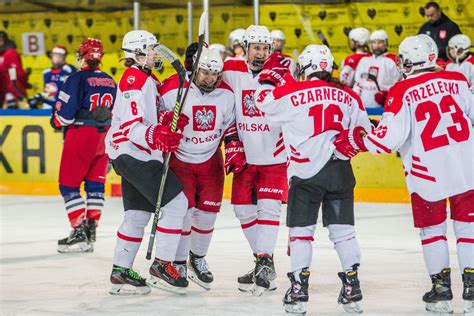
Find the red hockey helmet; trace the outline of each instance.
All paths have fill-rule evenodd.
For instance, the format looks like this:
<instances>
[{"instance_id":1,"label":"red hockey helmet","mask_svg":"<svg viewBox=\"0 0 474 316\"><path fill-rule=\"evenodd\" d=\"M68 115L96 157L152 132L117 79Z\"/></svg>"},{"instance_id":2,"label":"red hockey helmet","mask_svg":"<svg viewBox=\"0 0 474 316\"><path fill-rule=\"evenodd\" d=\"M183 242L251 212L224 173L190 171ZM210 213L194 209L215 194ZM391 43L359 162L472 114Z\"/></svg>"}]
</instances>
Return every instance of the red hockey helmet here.
<instances>
[{"instance_id":1,"label":"red hockey helmet","mask_svg":"<svg viewBox=\"0 0 474 316\"><path fill-rule=\"evenodd\" d=\"M103 55L103 44L101 40L92 38L86 38L80 45L77 52L81 59L84 59L85 61L90 60L98 61L100 62Z\"/></svg>"}]
</instances>

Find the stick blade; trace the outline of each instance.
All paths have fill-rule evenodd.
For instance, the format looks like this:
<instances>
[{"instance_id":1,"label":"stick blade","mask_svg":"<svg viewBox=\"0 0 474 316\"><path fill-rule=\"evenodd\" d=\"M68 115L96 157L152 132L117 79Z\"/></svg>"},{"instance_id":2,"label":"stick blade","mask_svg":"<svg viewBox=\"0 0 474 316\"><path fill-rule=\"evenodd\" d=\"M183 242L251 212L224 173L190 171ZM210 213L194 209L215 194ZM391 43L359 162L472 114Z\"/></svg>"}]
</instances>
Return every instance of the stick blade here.
<instances>
[{"instance_id":1,"label":"stick blade","mask_svg":"<svg viewBox=\"0 0 474 316\"><path fill-rule=\"evenodd\" d=\"M205 9L201 15L199 25L199 34L197 35L201 36L204 35L205 31L206 24L207 20L208 13Z\"/></svg>"}]
</instances>

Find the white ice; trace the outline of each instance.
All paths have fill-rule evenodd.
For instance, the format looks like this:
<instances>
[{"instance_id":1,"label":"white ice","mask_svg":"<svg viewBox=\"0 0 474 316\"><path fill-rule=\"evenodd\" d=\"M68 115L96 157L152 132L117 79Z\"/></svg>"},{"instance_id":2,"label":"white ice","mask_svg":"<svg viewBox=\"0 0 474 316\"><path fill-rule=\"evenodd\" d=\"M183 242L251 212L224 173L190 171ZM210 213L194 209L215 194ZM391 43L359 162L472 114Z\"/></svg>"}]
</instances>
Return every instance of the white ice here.
<instances>
[{"instance_id":1,"label":"white ice","mask_svg":"<svg viewBox=\"0 0 474 316\"><path fill-rule=\"evenodd\" d=\"M261 297L255 297L237 290L236 278L253 267L253 257L229 203L225 202L217 221L215 232L208 256L208 261L215 278L212 290L208 293L191 282L186 296L178 296L154 289L150 295L142 297L119 297L109 295L109 278L117 229L121 222L123 214L121 199L117 198L108 198L99 229L94 253L78 254L60 254L56 252L56 241L68 235L69 229L61 197L1 196L0 229L0 315L7 315L189 315L285 315L281 301L284 293L289 285L286 274L289 270L289 258L286 254L288 233L284 223L286 212L282 213L282 223L275 255L278 289ZM362 262L360 272L361 284L364 296L364 315L411 315L426 314L421 298L422 294L430 288L430 282L425 269L418 232L414 227L409 204L396 204L357 203L355 208L357 236L362 250ZM316 231L310 281L310 298L307 315L342 315L342 309L336 301L341 286L336 274L341 268L335 251L327 236L327 231L319 223ZM450 224L448 238L450 248L454 298L453 304L456 314L462 314L462 285L456 254L455 239ZM150 262L145 259L145 252L149 231L148 227L134 267L146 277Z\"/></svg>"}]
</instances>

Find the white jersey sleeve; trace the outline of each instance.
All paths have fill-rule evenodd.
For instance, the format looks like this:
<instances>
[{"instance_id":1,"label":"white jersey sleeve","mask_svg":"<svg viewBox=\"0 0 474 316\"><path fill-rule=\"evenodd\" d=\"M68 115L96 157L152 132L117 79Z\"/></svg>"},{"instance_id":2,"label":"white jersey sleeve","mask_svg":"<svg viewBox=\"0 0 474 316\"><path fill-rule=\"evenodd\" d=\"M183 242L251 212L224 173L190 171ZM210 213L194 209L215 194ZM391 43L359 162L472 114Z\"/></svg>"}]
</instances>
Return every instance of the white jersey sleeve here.
<instances>
[{"instance_id":1,"label":"white jersey sleeve","mask_svg":"<svg viewBox=\"0 0 474 316\"><path fill-rule=\"evenodd\" d=\"M436 201L474 189L474 138L472 124L472 95L469 91L467 82L462 74L442 71L438 73L424 73L399 82L389 91L385 107L385 111L378 127L364 138L364 144L370 152L377 154L399 151L401 156L405 171L407 186L410 193L416 192L423 198L429 201Z\"/></svg>"},{"instance_id":2,"label":"white jersey sleeve","mask_svg":"<svg viewBox=\"0 0 474 316\"><path fill-rule=\"evenodd\" d=\"M474 56L470 56L470 57L460 63L456 63L450 62L446 65L446 70L449 71L453 71L461 73L465 76L470 85L470 89L473 94L474 94Z\"/></svg>"}]
</instances>

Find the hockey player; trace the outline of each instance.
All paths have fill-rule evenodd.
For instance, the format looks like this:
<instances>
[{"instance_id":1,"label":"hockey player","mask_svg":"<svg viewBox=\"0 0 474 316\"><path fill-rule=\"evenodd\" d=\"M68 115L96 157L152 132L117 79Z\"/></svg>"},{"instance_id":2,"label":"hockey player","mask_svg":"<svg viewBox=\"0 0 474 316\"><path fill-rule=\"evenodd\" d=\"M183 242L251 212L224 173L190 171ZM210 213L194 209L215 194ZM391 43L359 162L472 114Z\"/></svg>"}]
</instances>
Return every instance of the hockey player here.
<instances>
[{"instance_id":1,"label":"hockey player","mask_svg":"<svg viewBox=\"0 0 474 316\"><path fill-rule=\"evenodd\" d=\"M77 57L81 70L68 78L61 88L55 108L55 112L52 118L53 125L57 127L67 127L64 141L59 173L59 188L64 200L69 221L73 229L69 236L58 241L58 252L88 252L93 251L93 244L96 239L96 229L104 204L104 191L105 179L108 163L108 158L105 152L104 139L110 124L110 112L113 105L116 92L116 85L112 77L101 71L99 67L103 54L103 45L99 39L87 38L80 45L77 52ZM80 193L80 187L83 182L87 197L85 202Z\"/></svg>"},{"instance_id":2,"label":"hockey player","mask_svg":"<svg viewBox=\"0 0 474 316\"><path fill-rule=\"evenodd\" d=\"M370 43L372 51L371 55L361 58L355 70L355 77L354 90L360 97L365 108L374 108L383 107L387 94L389 88L400 79L400 74L396 63L397 57L387 52L388 42L388 34L383 30L375 30L370 36Z\"/></svg>"},{"instance_id":3,"label":"hockey player","mask_svg":"<svg viewBox=\"0 0 474 316\"><path fill-rule=\"evenodd\" d=\"M181 277L173 262L182 232L182 226L188 203L178 179L173 172L169 171L163 196L160 220L156 228L155 260L150 268L150 278L146 281L136 272L131 269L144 235L144 229L155 211L159 187L163 171L162 153L176 151L182 136L181 132L188 123L188 117L181 115L178 120L178 132L171 132L171 112L164 113L160 123L157 116L159 95L157 88L158 80L151 74L152 68L161 68L161 63L154 48L159 44L154 35L144 30L136 30L127 33L124 37L122 47L126 57L125 62L126 70L120 80L113 114L112 125L106 137L106 148L115 170L122 178L122 189L124 209L124 219L118 230L111 277L112 287L110 294L147 294L151 291L147 284L172 292L184 294L188 283L186 278Z\"/></svg>"},{"instance_id":4,"label":"hockey player","mask_svg":"<svg viewBox=\"0 0 474 316\"><path fill-rule=\"evenodd\" d=\"M360 289L357 271L360 263L360 249L355 237L354 218L354 192L355 180L349 160L335 151L335 147L332 143L339 132L349 127L354 128L360 126L370 129L371 125L359 97L350 89L331 77L334 60L328 47L324 45L308 45L299 56L298 60L301 82L294 81L285 68L280 68L275 63L267 70L262 71L259 80L262 85L255 93L256 105L269 121L282 127L284 143L289 164L288 175L290 182L289 200L287 210L287 225L289 229L289 250L291 258L291 271L288 275L291 285L283 299L285 310L290 313L306 313L305 304L308 300L309 267L312 259L312 243L320 205L322 205L323 225L328 228L330 237L339 256L343 271L337 274L343 283L338 302L349 312L361 312L362 293Z\"/></svg>"},{"instance_id":5,"label":"hockey player","mask_svg":"<svg viewBox=\"0 0 474 316\"><path fill-rule=\"evenodd\" d=\"M470 38L467 35L461 34L452 37L449 41L447 51L447 55L450 61L446 64L446 70L451 71L456 71L464 74L470 84L471 90L474 94L474 58L470 52L471 42Z\"/></svg>"},{"instance_id":6,"label":"hockey player","mask_svg":"<svg viewBox=\"0 0 474 316\"><path fill-rule=\"evenodd\" d=\"M242 46L242 40L245 33L245 29L241 28L238 28L229 33L228 50L228 57L226 58L235 59L233 58L239 59L243 59L244 54L245 54L244 50Z\"/></svg>"},{"instance_id":7,"label":"hockey player","mask_svg":"<svg viewBox=\"0 0 474 316\"><path fill-rule=\"evenodd\" d=\"M235 120L234 95L229 86L222 81L223 61L218 51L203 47L197 67L197 73L191 85L183 110L184 115L191 118L191 122L183 131L183 138L177 152L171 157L170 166L184 187L184 192L188 200L188 211L184 221L180 242L174 263L185 275L187 271L189 279L206 289L209 290L213 281L213 276L209 269L205 257L208 251L212 236L217 215L220 209L224 190L224 164L220 145L221 139L225 137L225 142L238 141ZM163 82L159 89L161 97L161 108L172 110L175 105L178 88L178 75L174 75ZM186 270L186 262L189 254L189 260ZM187 80L186 86L190 84Z\"/></svg>"},{"instance_id":8,"label":"hockey player","mask_svg":"<svg viewBox=\"0 0 474 316\"><path fill-rule=\"evenodd\" d=\"M50 55L52 66L43 71L43 92L34 96L33 100L40 104L41 101L43 109L53 109L58 99L58 95L61 88L66 79L77 71L75 67L66 63L67 50L65 46L59 45L55 45L52 49ZM32 106L32 100L29 100L30 106Z\"/></svg>"},{"instance_id":9,"label":"hockey player","mask_svg":"<svg viewBox=\"0 0 474 316\"><path fill-rule=\"evenodd\" d=\"M350 158L360 151L367 151L377 154L399 151L404 166L407 186L410 193L415 228L419 228L425 263L432 282L432 289L422 297L428 311L447 313L453 313L451 303L452 297L448 246L446 236L446 199L450 202L451 216L457 241L457 252L464 285L465 312L474 312L474 221L473 211L474 199L474 131L472 126L474 122L474 97L469 91L469 86L464 76L455 72L444 71L434 72L438 50L435 43L428 35L410 36L403 40L399 47L400 68L406 79L397 83L389 90L384 113L377 129L368 134L359 127L341 132L335 143L338 151Z\"/></svg>"},{"instance_id":10,"label":"hockey player","mask_svg":"<svg viewBox=\"0 0 474 316\"><path fill-rule=\"evenodd\" d=\"M234 171L231 202L234 206L234 210L256 259L255 269L238 278L239 287L241 291L251 291L255 295L261 295L264 289L269 290L276 289L275 282L276 275L274 267L273 254L277 240L281 203L285 201L288 187L286 175L286 159L280 128L271 126L269 122L255 106L254 99L254 92L260 85L258 81L263 64L272 51L272 40L267 27L251 25L247 29L243 38L243 44L245 51L245 60L229 60L225 62L223 77L225 82L229 84L234 92L236 108L236 122L239 138L243 143L243 149L235 142L226 144L226 155L230 156L234 153L244 150L248 165L244 168L227 168L227 172ZM278 58L282 59L281 54L275 53Z\"/></svg>"},{"instance_id":11,"label":"hockey player","mask_svg":"<svg viewBox=\"0 0 474 316\"><path fill-rule=\"evenodd\" d=\"M363 57L370 56L369 50L368 46L370 38L370 33L367 29L362 27L352 29L349 33L348 36L350 43L350 47L354 54L350 55L344 59L341 66L341 70L339 76L339 80L345 85L352 87L354 84L354 78L355 72L359 62Z\"/></svg>"},{"instance_id":12,"label":"hockey player","mask_svg":"<svg viewBox=\"0 0 474 316\"><path fill-rule=\"evenodd\" d=\"M289 55L283 54L284 45L285 45L286 38L284 34L281 30L273 30L272 32L271 30L271 35L273 42L273 51L281 53L285 58L282 62L285 66L287 62L289 66L287 66L290 70L291 74L295 74L296 68L296 64L293 59Z\"/></svg>"}]
</instances>

